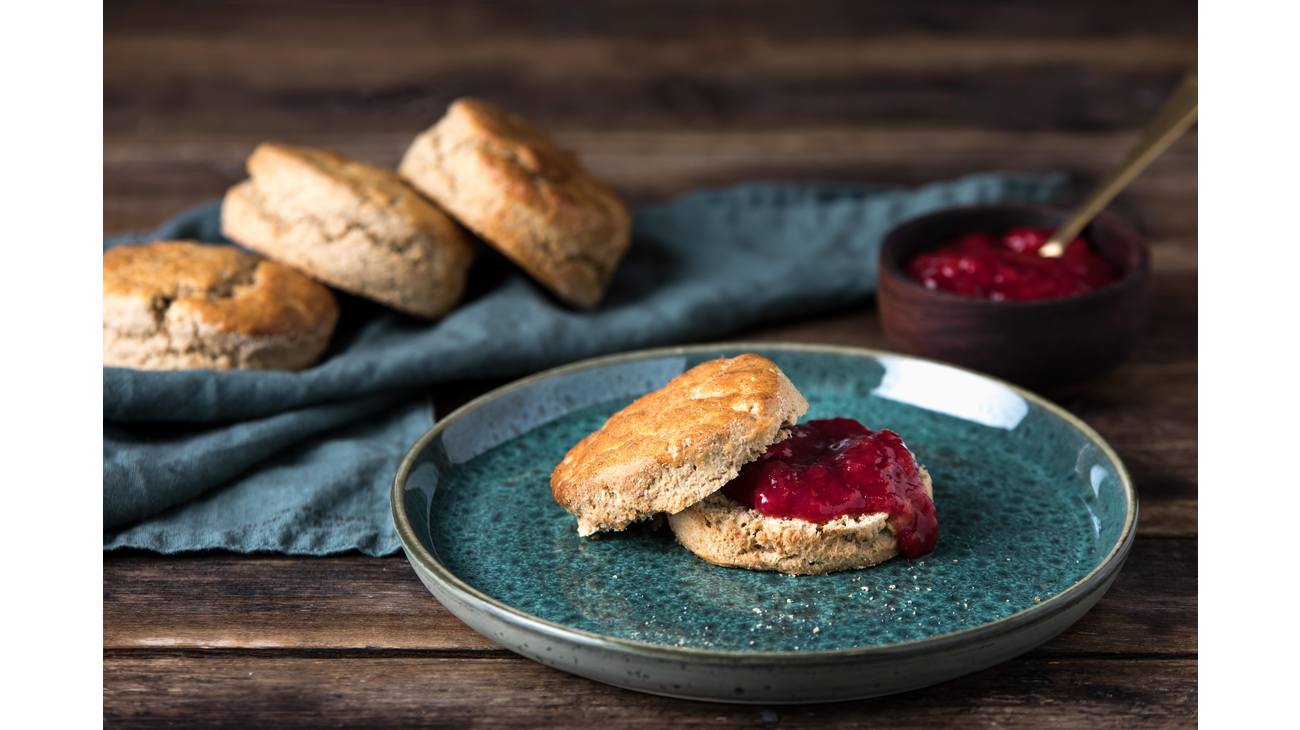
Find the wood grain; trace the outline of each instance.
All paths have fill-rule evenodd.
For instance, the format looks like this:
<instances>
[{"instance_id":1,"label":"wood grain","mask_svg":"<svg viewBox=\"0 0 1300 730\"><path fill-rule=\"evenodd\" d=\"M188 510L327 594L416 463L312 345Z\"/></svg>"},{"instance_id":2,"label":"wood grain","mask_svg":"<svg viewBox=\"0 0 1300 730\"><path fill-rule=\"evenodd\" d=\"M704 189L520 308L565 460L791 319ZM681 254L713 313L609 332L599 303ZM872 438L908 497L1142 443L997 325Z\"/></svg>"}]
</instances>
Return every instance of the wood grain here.
<instances>
[{"instance_id":1,"label":"wood grain","mask_svg":"<svg viewBox=\"0 0 1300 730\"><path fill-rule=\"evenodd\" d=\"M994 169L1034 172L1072 171L1081 181L1098 175L1123 155L1135 136L1131 130L1086 133L985 131L960 128L895 128L871 127L848 129L798 127L777 131L608 131L558 130L561 142L578 151L589 167L634 201L652 201L698 187L761 179L866 181L912 185ZM244 176L243 160L260 140L272 138L335 149L376 164L394 165L415 134L437 117L435 112L395 133L312 131L293 126L293 119L263 121L254 132L236 133L227 129L194 139L195 131L105 132L105 227L111 232L148 228L183 208L216 198ZM1196 138L1195 133L1180 141L1122 196L1117 209L1151 238L1194 250L1195 214L1188 202L1195 194ZM167 125L185 125L182 119Z\"/></svg>"},{"instance_id":2,"label":"wood grain","mask_svg":"<svg viewBox=\"0 0 1300 730\"><path fill-rule=\"evenodd\" d=\"M1112 4L1047 12L1021 0L991 10L950 1L921 9L906 0L769 4L760 10L742 2L702 4L679 0L667 3L591 3L560 9L542 2L496 3L483 7L434 3L374 8L371 4L282 2L244 4L126 5L106 15L105 97L112 102L106 122L113 129L131 119L135 110L190 116L186 129L259 129L260 110L297 114L293 130L319 128L349 117L367 120L372 128L405 129L435 116L454 96L469 93L490 96L551 126L736 125L788 126L831 119L874 122L945 117L1002 129L1100 128L1135 125L1156 109L1161 93L1195 58L1195 18L1179 3ZM204 112L223 107L242 111L222 118Z\"/></svg>"},{"instance_id":3,"label":"wood grain","mask_svg":"<svg viewBox=\"0 0 1300 730\"><path fill-rule=\"evenodd\" d=\"M1173 657L1133 658L1121 663L1104 659L1033 656L944 684L942 691L921 691L874 700L823 705L778 707L727 706L656 697L605 686L508 655L419 656L313 652L109 652L105 653L105 715L106 725L212 727L311 727L321 725L389 727L576 727L677 728L758 727L808 728L863 727L864 720L894 728L930 728L940 725L1040 728L1053 726L1182 727L1195 724L1197 691L1194 659Z\"/></svg>"},{"instance_id":4,"label":"wood grain","mask_svg":"<svg viewBox=\"0 0 1300 730\"><path fill-rule=\"evenodd\" d=\"M1107 0L1047 7L1036 0L1006 0L978 6L956 0L923 4L902 0L859 3L851 0L769 3L759 12L749 0L715 0L705 6L693 0L661 0L650 5L636 0L605 0L599 3L573 3L560 12L550 0L496 0L492 3L375 3L358 0L322 4L307 0L226 0L215 10L204 0L173 2L136 0L113 3L113 12L105 14L106 35L148 33L221 35L237 31L238 35L284 42L298 34L320 45L330 42L364 43L369 36L393 38L414 32L448 36L526 34L562 34L619 39L633 35L670 40L695 35L761 33L796 38L855 38L870 34L893 35L919 30L966 35L1001 32L1025 41L1050 37L1110 37L1134 32L1195 39L1196 19L1185 0L1150 0L1137 6L1124 0Z\"/></svg>"},{"instance_id":5,"label":"wood grain","mask_svg":"<svg viewBox=\"0 0 1300 730\"><path fill-rule=\"evenodd\" d=\"M104 232L147 229L183 208L213 199L243 176L243 159L256 143L270 138L333 148L378 164L393 165L411 138L459 94L479 94L536 119L633 201L647 204L697 187L757 179L866 181L910 185L993 169L1070 172L1082 185L1115 162L1196 54L1196 7L1185 0L1088 3L806 0L779 2L667 0L439 2L183 1L110 2L104 13ZM1129 362L1102 378L1045 394L1084 418L1117 448L1137 482L1143 508L1135 550L1111 593L1074 628L1028 656L932 690L868 702L793 708L728 707L657 698L598 685L518 658L467 629L430 598L401 558L113 554L104 557L104 718L107 726L590 726L667 727L1008 726L1187 727L1196 722L1197 406L1197 135L1192 132L1149 169L1114 207L1150 240L1154 254L1152 315L1146 336ZM884 347L875 307L867 303L737 334L741 337ZM442 413L499 383L478 381L443 385L433 394Z\"/></svg>"}]
</instances>

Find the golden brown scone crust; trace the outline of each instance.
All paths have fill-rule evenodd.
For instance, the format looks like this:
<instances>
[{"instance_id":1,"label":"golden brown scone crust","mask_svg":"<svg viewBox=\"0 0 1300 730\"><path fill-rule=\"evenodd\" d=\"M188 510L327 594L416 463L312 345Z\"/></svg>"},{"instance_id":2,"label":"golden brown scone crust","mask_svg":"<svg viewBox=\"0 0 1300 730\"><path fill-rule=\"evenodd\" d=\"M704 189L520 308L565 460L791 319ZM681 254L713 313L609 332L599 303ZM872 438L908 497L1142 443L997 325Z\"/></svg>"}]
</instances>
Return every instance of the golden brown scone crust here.
<instances>
[{"instance_id":1,"label":"golden brown scone crust","mask_svg":"<svg viewBox=\"0 0 1300 730\"><path fill-rule=\"evenodd\" d=\"M311 364L325 349L338 317L338 307L330 291L301 272L231 247L177 241L113 247L103 254L104 318L104 364L149 369L205 368L252 368L295 369Z\"/></svg>"},{"instance_id":2,"label":"golden brown scone crust","mask_svg":"<svg viewBox=\"0 0 1300 730\"><path fill-rule=\"evenodd\" d=\"M897 555L897 542L886 513L875 513L853 517L846 516L823 524L792 518L770 517L735 502L719 492L669 518L669 523L679 542L702 559L718 565L799 575L819 574L874 566ZM918 472L928 494L932 494L931 477L922 466Z\"/></svg>"},{"instance_id":3,"label":"golden brown scone crust","mask_svg":"<svg viewBox=\"0 0 1300 730\"><path fill-rule=\"evenodd\" d=\"M808 409L807 402L773 362L758 355L746 354L733 358L707 361L674 378L664 387L642 397L610 417L604 425L572 448L551 475L552 494L559 504L578 517L579 534L588 535L598 531L622 530L633 522L661 512L676 513L708 496L737 475L741 466L757 457Z\"/></svg>"},{"instance_id":4,"label":"golden brown scone crust","mask_svg":"<svg viewBox=\"0 0 1300 730\"><path fill-rule=\"evenodd\" d=\"M473 241L440 209L400 179L396 173L355 161L334 152L265 142L256 148L246 163L252 178L231 188L223 201L222 225L225 236L274 259L298 268L333 286L416 316L433 319L449 311L463 295L467 270L474 257Z\"/></svg>"},{"instance_id":5,"label":"golden brown scone crust","mask_svg":"<svg viewBox=\"0 0 1300 730\"><path fill-rule=\"evenodd\" d=\"M546 133L477 99L461 99L452 103L443 119L415 139L398 167L401 175L566 302L589 309L598 304L617 265L629 246L631 221L626 207L614 192L587 174L572 154L558 146Z\"/></svg>"}]
</instances>

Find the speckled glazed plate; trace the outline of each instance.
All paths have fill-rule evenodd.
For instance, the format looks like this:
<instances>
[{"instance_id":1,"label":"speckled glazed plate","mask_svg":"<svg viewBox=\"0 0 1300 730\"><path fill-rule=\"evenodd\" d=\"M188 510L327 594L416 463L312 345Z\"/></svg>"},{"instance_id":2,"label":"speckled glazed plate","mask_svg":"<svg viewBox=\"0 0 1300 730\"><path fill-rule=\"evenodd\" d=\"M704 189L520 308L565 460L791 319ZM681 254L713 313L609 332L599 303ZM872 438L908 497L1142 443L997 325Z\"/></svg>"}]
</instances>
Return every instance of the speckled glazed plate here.
<instances>
[{"instance_id":1,"label":"speckled glazed plate","mask_svg":"<svg viewBox=\"0 0 1300 730\"><path fill-rule=\"evenodd\" d=\"M1112 583L1131 545L1137 513L1136 497L1124 467L1102 439L1077 418L1032 394L975 373L899 355L836 347L755 343L661 349L595 359L541 373L491 392L447 416L415 444L401 466L393 490L393 517L407 556L423 583L454 615L501 645L539 662L602 682L651 693L718 701L775 703L830 701L875 696L927 686L1007 660L1059 634L1091 608ZM550 498L549 473L569 448L616 410L700 361L744 352L759 352L775 360L811 403L806 419L845 416L898 431L932 474L941 533L935 552L919 560L896 559L871 569L805 577L716 567L677 546L669 532L644 525L611 537L580 539L573 519Z\"/></svg>"}]
</instances>

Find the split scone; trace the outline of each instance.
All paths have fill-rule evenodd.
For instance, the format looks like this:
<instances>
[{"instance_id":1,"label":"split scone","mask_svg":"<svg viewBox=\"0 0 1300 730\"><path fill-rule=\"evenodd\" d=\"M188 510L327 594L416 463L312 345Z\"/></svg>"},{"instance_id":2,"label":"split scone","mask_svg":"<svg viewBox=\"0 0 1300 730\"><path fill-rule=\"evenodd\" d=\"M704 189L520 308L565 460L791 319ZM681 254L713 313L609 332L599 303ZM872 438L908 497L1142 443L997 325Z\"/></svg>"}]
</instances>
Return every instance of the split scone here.
<instances>
[{"instance_id":1,"label":"split scone","mask_svg":"<svg viewBox=\"0 0 1300 730\"><path fill-rule=\"evenodd\" d=\"M894 431L869 429L851 418L824 419L793 425L808 405L774 364L753 354L703 363L624 409L571 450L551 476L555 500L578 517L579 534L622 529L633 521L664 511L678 541L702 559L719 565L797 574L815 574L867 567L900 555L913 559L933 550L938 530L930 476Z\"/></svg>"}]
</instances>

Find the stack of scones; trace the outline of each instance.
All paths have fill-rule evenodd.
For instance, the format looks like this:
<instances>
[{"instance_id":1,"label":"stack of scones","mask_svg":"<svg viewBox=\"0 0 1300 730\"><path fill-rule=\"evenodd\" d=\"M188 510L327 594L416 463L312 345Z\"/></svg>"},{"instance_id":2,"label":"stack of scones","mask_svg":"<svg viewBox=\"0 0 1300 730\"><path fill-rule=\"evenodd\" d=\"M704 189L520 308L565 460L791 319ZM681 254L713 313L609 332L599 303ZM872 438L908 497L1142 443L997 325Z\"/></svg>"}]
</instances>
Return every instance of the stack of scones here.
<instances>
[{"instance_id":1,"label":"stack of scones","mask_svg":"<svg viewBox=\"0 0 1300 730\"><path fill-rule=\"evenodd\" d=\"M111 248L104 253L104 365L142 369L300 369L314 364L326 350L338 318L338 306L329 287L377 302L414 317L435 321L454 309L463 296L478 239L501 252L564 303L584 310L596 307L629 243L631 222L627 207L612 190L589 175L573 155L529 123L478 100L460 99L452 103L444 117L412 142L396 172L352 160L333 152L269 142L259 145L247 159L248 179L229 189L222 203L223 235L250 251L189 241L163 241Z\"/></svg>"}]
</instances>

